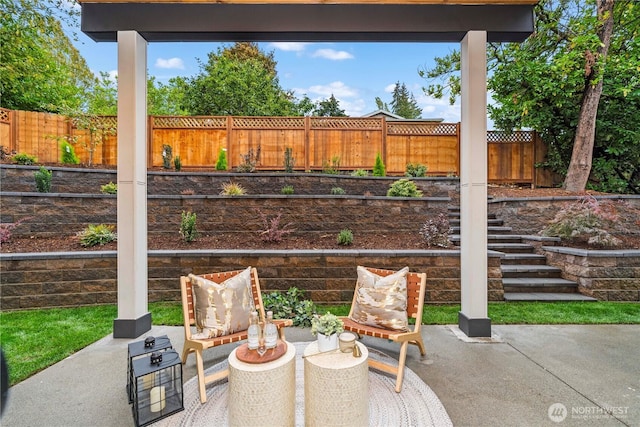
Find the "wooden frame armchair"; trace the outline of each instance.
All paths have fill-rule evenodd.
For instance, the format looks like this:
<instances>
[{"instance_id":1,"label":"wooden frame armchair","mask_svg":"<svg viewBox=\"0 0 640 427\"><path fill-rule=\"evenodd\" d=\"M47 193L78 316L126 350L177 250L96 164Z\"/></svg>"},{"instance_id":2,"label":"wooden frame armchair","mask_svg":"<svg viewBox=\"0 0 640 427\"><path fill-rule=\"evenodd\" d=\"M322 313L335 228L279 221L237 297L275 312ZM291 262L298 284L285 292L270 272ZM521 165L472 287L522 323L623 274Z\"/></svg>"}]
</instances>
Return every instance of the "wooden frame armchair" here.
<instances>
[{"instance_id":1,"label":"wooden frame armchair","mask_svg":"<svg viewBox=\"0 0 640 427\"><path fill-rule=\"evenodd\" d=\"M370 367L389 373L396 376L395 392L401 392L408 344L417 345L422 356L427 355L421 334L421 326L426 286L426 273L407 272L407 314L409 319L413 318L416 321L412 331L402 332L361 324L350 319L356 302L357 290L356 288L348 319L343 317L344 329L355 333L360 336L364 335L393 341L401 345L399 357L398 366L388 364L369 358L368 363ZM389 270L365 267L368 271L381 276L387 276L396 272Z\"/></svg>"},{"instance_id":2,"label":"wooden frame armchair","mask_svg":"<svg viewBox=\"0 0 640 427\"><path fill-rule=\"evenodd\" d=\"M190 353L194 352L196 356L196 364L200 399L202 403L206 403L206 394L205 385L228 377L228 369L205 376L203 362L203 351L210 348L241 341L247 339L247 331L241 331L231 334L214 338L202 339L193 338L192 326L196 324L195 318L194 301L192 289L192 283L188 276L180 277L185 337L181 363L185 364ZM252 267L251 272L251 285L255 308L259 314L261 321L265 319L265 312L263 304L257 270ZM245 270L237 270L199 275L200 277L220 283L240 273ZM279 331L280 338L284 341L284 327L293 325L292 320L288 319L273 320Z\"/></svg>"}]
</instances>

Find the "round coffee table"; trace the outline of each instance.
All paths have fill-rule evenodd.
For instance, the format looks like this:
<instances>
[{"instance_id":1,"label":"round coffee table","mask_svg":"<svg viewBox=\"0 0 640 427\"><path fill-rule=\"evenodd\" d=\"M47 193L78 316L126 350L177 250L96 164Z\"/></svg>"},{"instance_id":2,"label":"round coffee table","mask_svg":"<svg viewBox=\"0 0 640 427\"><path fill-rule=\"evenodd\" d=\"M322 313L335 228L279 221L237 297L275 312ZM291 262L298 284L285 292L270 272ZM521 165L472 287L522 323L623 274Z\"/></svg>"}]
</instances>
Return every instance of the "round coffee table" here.
<instances>
[{"instance_id":1,"label":"round coffee table","mask_svg":"<svg viewBox=\"0 0 640 427\"><path fill-rule=\"evenodd\" d=\"M304 349L305 426L369 426L368 399L368 350L363 344L356 342L362 352L362 356L355 358L351 352L343 353L338 350L334 352L318 354L317 342L313 342Z\"/></svg>"},{"instance_id":2,"label":"round coffee table","mask_svg":"<svg viewBox=\"0 0 640 427\"><path fill-rule=\"evenodd\" d=\"M257 426L262 425L295 426L295 356L296 352L294 344L287 343L287 350L284 355L273 361L259 364L241 362L237 357L235 348L229 356L229 375L228 379L229 389L229 426Z\"/></svg>"}]
</instances>

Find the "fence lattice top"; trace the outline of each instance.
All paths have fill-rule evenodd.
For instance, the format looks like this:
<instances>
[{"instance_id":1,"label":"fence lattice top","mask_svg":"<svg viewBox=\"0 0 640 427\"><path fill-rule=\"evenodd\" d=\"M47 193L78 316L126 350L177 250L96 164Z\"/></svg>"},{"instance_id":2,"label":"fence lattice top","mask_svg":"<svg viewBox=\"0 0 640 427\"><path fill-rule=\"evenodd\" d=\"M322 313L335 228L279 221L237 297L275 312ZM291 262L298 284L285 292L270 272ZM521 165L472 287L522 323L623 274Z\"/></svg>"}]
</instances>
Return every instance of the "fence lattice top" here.
<instances>
[{"instance_id":1,"label":"fence lattice top","mask_svg":"<svg viewBox=\"0 0 640 427\"><path fill-rule=\"evenodd\" d=\"M425 123L411 122L409 123L387 122L387 134L404 135L449 135L453 136L457 135L457 124L449 123Z\"/></svg>"},{"instance_id":2,"label":"fence lattice top","mask_svg":"<svg viewBox=\"0 0 640 427\"><path fill-rule=\"evenodd\" d=\"M534 132L530 131L516 131L512 132L496 131L487 131L487 143L534 143Z\"/></svg>"},{"instance_id":3,"label":"fence lattice top","mask_svg":"<svg viewBox=\"0 0 640 427\"><path fill-rule=\"evenodd\" d=\"M205 128L210 129L227 128L227 117L215 117L213 116L209 117L187 116L156 116L153 118L154 128Z\"/></svg>"},{"instance_id":4,"label":"fence lattice top","mask_svg":"<svg viewBox=\"0 0 640 427\"><path fill-rule=\"evenodd\" d=\"M0 122L8 123L12 122L10 120L10 110L5 110L7 109L0 108Z\"/></svg>"},{"instance_id":5,"label":"fence lattice top","mask_svg":"<svg viewBox=\"0 0 640 427\"><path fill-rule=\"evenodd\" d=\"M233 128L254 129L305 129L304 117L233 117Z\"/></svg>"},{"instance_id":6,"label":"fence lattice top","mask_svg":"<svg viewBox=\"0 0 640 427\"><path fill-rule=\"evenodd\" d=\"M373 118L369 119L365 118L335 117L311 117L311 129L347 129L370 130L382 130L382 120L378 118Z\"/></svg>"}]
</instances>

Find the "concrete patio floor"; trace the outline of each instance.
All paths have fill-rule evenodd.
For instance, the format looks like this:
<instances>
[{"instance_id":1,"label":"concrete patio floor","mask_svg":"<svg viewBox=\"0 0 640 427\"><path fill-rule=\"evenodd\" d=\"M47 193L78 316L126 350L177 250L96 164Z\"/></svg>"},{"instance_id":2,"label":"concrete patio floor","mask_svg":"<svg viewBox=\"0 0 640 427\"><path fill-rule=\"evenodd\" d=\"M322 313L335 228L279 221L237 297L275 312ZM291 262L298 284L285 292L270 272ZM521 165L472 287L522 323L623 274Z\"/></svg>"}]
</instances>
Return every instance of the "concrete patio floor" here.
<instances>
[{"instance_id":1,"label":"concrete patio floor","mask_svg":"<svg viewBox=\"0 0 640 427\"><path fill-rule=\"evenodd\" d=\"M431 387L443 403L455 426L640 426L640 325L600 325L596 326L554 325L499 325L493 327L494 338L490 340L469 340L453 326L427 326L422 328L428 356L421 358L417 348L410 347L406 364ZM168 335L175 349L181 352L183 339L182 327L155 326L148 334L134 340L116 339L108 336L66 359L11 388L6 409L0 422L1 426L62 426L67 427L132 426L133 419L126 393L127 344L150 335ZM223 360L233 347L229 345L205 353L205 368ZM397 357L397 347L381 340L365 338L361 342ZM307 329L287 328L287 341L310 341L314 339ZM194 357L190 357L182 373L185 382L195 375ZM549 415L550 407L561 408L560 404L566 408L566 418L553 421Z\"/></svg>"}]
</instances>

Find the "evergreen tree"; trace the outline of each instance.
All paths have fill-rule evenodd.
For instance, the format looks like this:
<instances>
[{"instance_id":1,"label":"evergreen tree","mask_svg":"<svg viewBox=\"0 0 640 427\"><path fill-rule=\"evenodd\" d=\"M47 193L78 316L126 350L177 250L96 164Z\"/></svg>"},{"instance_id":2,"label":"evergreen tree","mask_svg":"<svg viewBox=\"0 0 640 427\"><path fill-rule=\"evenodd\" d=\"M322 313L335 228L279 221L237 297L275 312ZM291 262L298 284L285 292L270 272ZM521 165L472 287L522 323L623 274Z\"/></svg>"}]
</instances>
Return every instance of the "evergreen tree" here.
<instances>
[{"instance_id":1,"label":"evergreen tree","mask_svg":"<svg viewBox=\"0 0 640 427\"><path fill-rule=\"evenodd\" d=\"M330 98L319 102L318 103L314 111L314 116L329 117L343 117L347 116L344 110L340 109L339 105L339 101L332 94Z\"/></svg>"}]
</instances>

